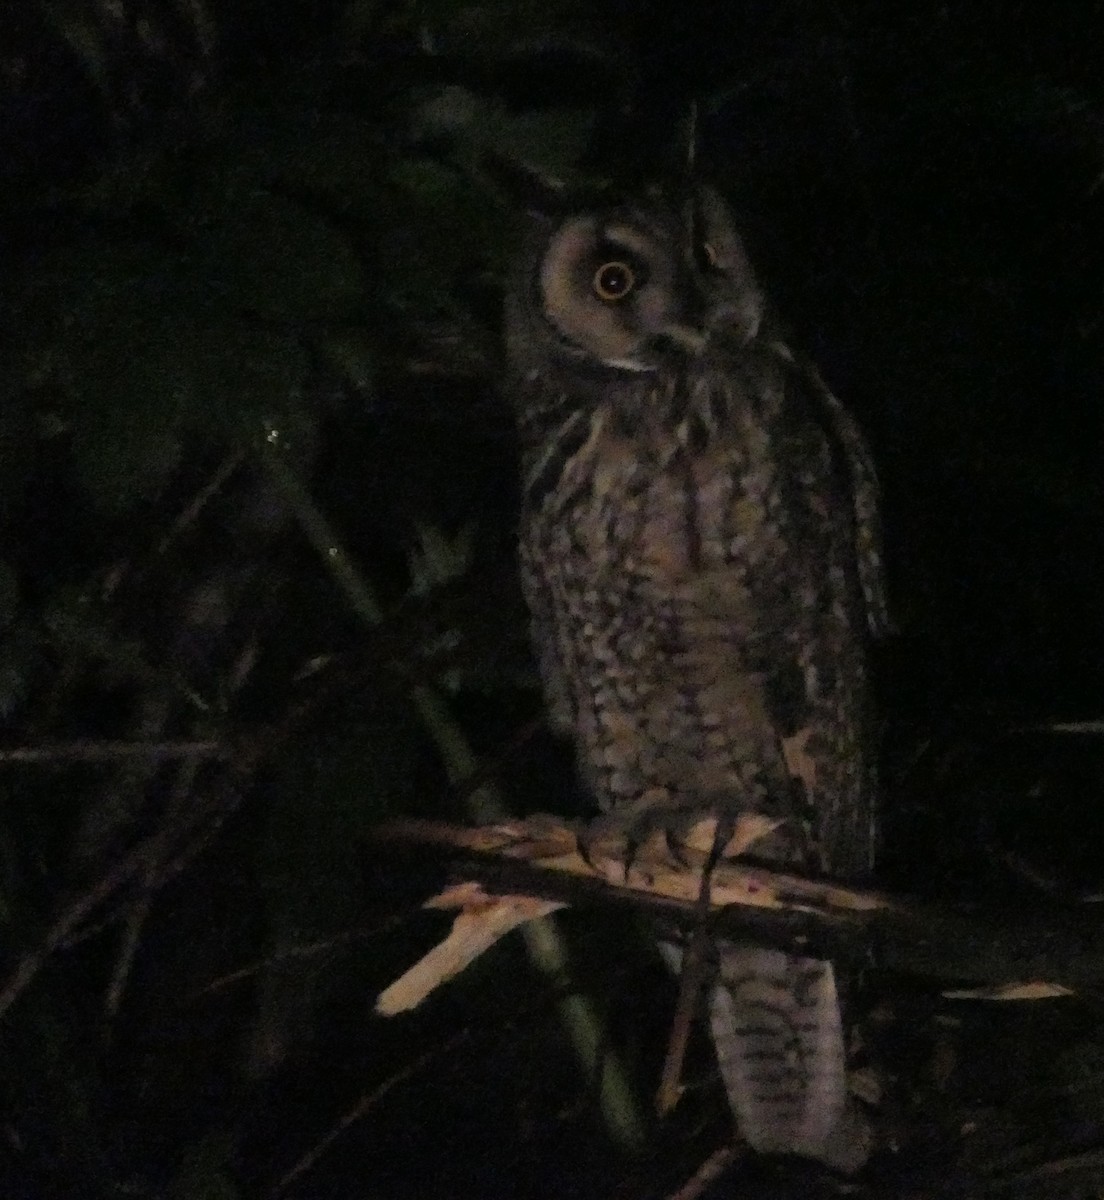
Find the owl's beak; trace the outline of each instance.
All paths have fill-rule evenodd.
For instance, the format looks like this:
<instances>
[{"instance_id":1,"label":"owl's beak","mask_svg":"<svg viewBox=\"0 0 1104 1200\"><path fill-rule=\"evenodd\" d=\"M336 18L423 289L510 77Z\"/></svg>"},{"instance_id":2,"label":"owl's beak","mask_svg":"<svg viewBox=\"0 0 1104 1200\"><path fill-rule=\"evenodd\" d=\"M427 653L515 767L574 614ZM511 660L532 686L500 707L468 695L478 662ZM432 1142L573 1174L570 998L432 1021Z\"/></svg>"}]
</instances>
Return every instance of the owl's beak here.
<instances>
[{"instance_id":1,"label":"owl's beak","mask_svg":"<svg viewBox=\"0 0 1104 1200\"><path fill-rule=\"evenodd\" d=\"M719 304L708 312L706 325L709 336L722 335L734 335L744 344L753 340L758 333L761 315L761 306L756 295L739 304Z\"/></svg>"},{"instance_id":2,"label":"owl's beak","mask_svg":"<svg viewBox=\"0 0 1104 1200\"><path fill-rule=\"evenodd\" d=\"M762 308L761 297L756 290L738 298L702 296L697 310L684 314L692 319L666 323L654 334L657 343L664 344L685 355L697 357L704 353L711 344L729 339L740 345L747 345L755 338L759 330Z\"/></svg>"},{"instance_id":3,"label":"owl's beak","mask_svg":"<svg viewBox=\"0 0 1104 1200\"><path fill-rule=\"evenodd\" d=\"M658 340L676 348L683 353L695 356L704 353L708 346L717 339L734 338L741 344L746 344L754 339L758 331L758 310L734 305L723 305L710 310L700 326L686 323L671 323L663 327L658 334Z\"/></svg>"},{"instance_id":4,"label":"owl's beak","mask_svg":"<svg viewBox=\"0 0 1104 1200\"><path fill-rule=\"evenodd\" d=\"M659 335L661 339L666 341L684 352L696 355L703 352L708 342L708 333L687 324L672 323L663 327Z\"/></svg>"}]
</instances>

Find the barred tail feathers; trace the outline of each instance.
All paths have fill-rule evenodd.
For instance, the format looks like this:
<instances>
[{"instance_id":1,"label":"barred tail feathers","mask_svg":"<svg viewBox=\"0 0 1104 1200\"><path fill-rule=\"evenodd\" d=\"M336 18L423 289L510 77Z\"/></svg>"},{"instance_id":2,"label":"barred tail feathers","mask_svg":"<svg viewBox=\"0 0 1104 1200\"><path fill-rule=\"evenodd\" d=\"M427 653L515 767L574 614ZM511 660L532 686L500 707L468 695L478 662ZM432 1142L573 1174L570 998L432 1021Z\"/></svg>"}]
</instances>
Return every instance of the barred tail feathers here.
<instances>
[{"instance_id":1,"label":"barred tail feathers","mask_svg":"<svg viewBox=\"0 0 1104 1200\"><path fill-rule=\"evenodd\" d=\"M847 1097L845 1040L833 964L749 945L725 942L719 946L720 978L710 993L710 1024L724 1082L741 1133L756 1151L771 1154L792 1154L815 1159L836 1170L849 1173L859 1170L869 1155L871 1139L867 1121Z\"/></svg>"}]
</instances>

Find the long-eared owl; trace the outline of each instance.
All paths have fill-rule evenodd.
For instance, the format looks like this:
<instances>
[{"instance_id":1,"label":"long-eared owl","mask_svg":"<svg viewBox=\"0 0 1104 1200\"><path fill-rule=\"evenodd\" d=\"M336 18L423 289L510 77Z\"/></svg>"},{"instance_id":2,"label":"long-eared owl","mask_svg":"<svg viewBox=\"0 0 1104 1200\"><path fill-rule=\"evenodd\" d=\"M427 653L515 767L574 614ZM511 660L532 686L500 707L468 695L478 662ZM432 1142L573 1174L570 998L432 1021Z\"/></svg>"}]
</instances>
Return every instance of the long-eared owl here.
<instances>
[{"instance_id":1,"label":"long-eared owl","mask_svg":"<svg viewBox=\"0 0 1104 1200\"><path fill-rule=\"evenodd\" d=\"M728 820L749 811L780 820L761 853L798 869L856 880L871 871L875 836L866 648L884 626L876 480L859 431L842 405L782 341L722 197L698 185L672 197L656 187L633 194L564 195L553 213L535 218L506 298L507 389L516 413L522 452L521 565L546 697L554 725L573 740L583 780L610 821L637 831L705 815ZM803 1155L848 1172L863 1165L871 1140L868 1123L848 1095L841 993L832 963L725 939L717 948L717 973L709 987L710 1027L731 1106L743 1137L760 1152Z\"/></svg>"}]
</instances>

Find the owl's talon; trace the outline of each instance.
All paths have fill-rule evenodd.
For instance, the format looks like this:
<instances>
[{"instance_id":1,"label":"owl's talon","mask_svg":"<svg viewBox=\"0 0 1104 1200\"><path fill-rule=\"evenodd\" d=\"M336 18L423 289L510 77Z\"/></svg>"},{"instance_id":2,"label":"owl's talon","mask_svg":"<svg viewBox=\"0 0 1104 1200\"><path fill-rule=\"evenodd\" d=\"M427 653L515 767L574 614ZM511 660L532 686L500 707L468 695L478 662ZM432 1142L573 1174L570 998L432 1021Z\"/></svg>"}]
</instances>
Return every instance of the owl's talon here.
<instances>
[{"instance_id":1,"label":"owl's talon","mask_svg":"<svg viewBox=\"0 0 1104 1200\"><path fill-rule=\"evenodd\" d=\"M597 870L594 851L599 835L595 828L598 822L592 821L581 826L576 833L577 848L585 863L593 870Z\"/></svg>"},{"instance_id":2,"label":"owl's talon","mask_svg":"<svg viewBox=\"0 0 1104 1200\"><path fill-rule=\"evenodd\" d=\"M691 844L687 837L704 816L700 813L650 804L601 815L594 819L577 835L580 854L590 867L595 868L599 857L620 857L626 873L635 863L663 859L679 867L690 869L696 864L686 850ZM729 828L733 824L731 819L724 821L722 827ZM621 845L610 845L616 841Z\"/></svg>"}]
</instances>

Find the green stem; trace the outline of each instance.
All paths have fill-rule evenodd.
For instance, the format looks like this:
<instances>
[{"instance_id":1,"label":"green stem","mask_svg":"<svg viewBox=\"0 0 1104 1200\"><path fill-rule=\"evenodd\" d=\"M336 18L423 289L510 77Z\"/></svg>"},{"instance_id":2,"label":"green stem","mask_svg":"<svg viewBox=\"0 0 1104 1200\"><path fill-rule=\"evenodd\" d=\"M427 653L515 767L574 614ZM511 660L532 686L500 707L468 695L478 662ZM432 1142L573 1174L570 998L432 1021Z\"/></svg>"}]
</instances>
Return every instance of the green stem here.
<instances>
[{"instance_id":1,"label":"green stem","mask_svg":"<svg viewBox=\"0 0 1104 1200\"><path fill-rule=\"evenodd\" d=\"M524 924L521 930L530 962L559 996L558 1015L588 1082L596 1088L603 1115L612 1139L630 1150L644 1145L645 1121L622 1061L610 1050L611 1042L593 1000L572 988L570 958L563 931L553 917ZM383 622L383 611L376 594L313 499L298 473L290 466L271 432L263 443L263 461L291 507L301 527L355 613L370 627ZM459 784L475 775L478 766L474 753L438 691L420 684L411 690L410 700L440 754L450 782ZM510 814L499 791L488 783L467 794L468 815L479 824L507 818Z\"/></svg>"}]
</instances>

